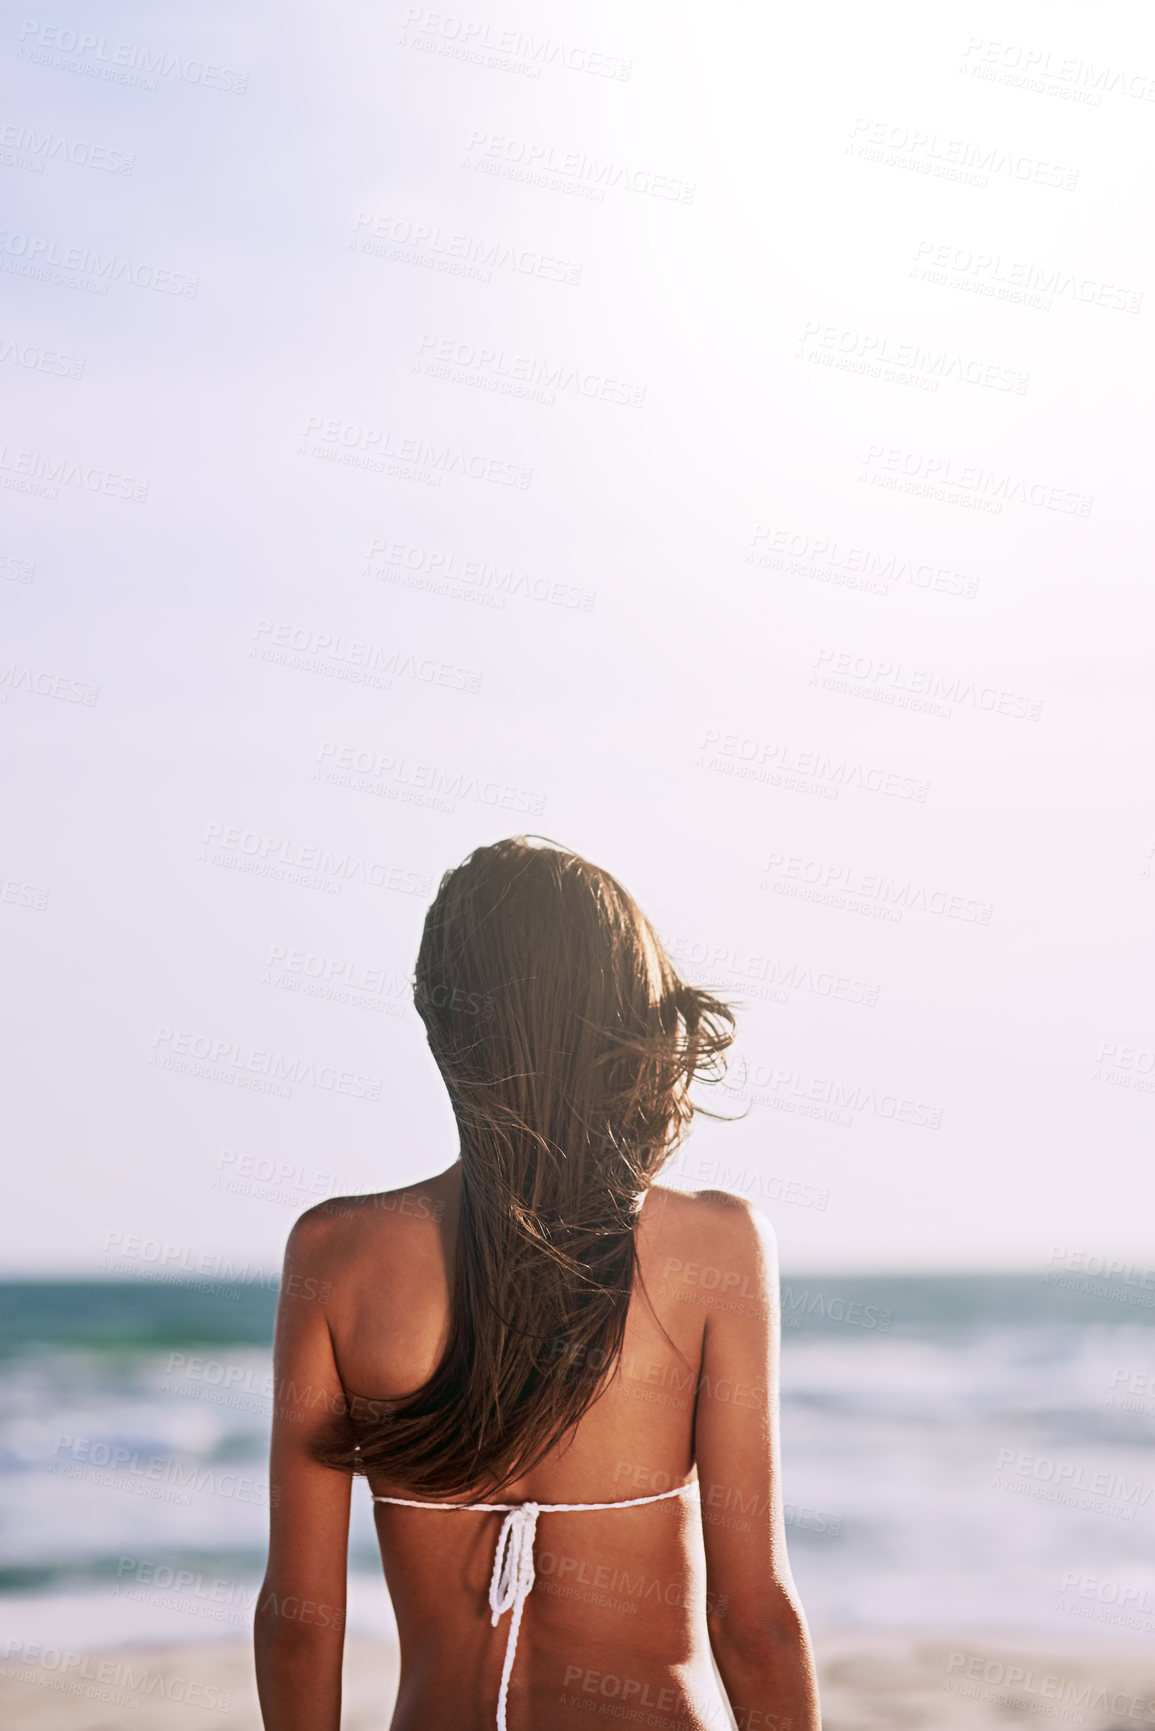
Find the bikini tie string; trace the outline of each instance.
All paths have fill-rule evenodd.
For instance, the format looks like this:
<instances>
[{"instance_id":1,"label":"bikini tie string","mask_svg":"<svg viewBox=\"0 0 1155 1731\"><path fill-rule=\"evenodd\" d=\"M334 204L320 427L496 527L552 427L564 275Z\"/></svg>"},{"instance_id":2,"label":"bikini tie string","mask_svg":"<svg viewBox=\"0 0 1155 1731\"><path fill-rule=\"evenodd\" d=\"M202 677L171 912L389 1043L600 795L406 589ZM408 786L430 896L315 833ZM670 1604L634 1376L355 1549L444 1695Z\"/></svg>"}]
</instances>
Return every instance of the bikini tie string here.
<instances>
[{"instance_id":1,"label":"bikini tie string","mask_svg":"<svg viewBox=\"0 0 1155 1731\"><path fill-rule=\"evenodd\" d=\"M502 1615L509 1609L512 1613L502 1672L497 1709L497 1731L507 1731L506 1707L509 1688L525 1601L535 1581L534 1544L540 1504L527 1502L508 1510L498 1536L489 1593L492 1626L496 1628Z\"/></svg>"}]
</instances>

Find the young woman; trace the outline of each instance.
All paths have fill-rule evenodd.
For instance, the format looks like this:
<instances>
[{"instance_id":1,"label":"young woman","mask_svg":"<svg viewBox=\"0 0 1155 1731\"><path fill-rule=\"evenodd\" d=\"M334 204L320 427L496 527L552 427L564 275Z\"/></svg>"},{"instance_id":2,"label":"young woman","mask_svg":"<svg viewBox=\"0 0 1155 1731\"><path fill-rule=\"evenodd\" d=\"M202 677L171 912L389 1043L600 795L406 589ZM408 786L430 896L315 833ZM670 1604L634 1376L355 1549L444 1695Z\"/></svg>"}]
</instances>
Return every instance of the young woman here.
<instances>
[{"instance_id":1,"label":"young woman","mask_svg":"<svg viewBox=\"0 0 1155 1731\"><path fill-rule=\"evenodd\" d=\"M745 1201L723 1192L681 1193L653 1182L691 1122L690 1083L717 1077L734 1025L729 1007L679 980L649 923L619 883L581 857L519 837L479 849L446 876L428 913L417 962L415 999L460 1128L460 1157L433 1181L321 1205L300 1218L288 1242L276 1332L270 1559L255 1619L258 1684L266 1731L339 1731L348 1516L354 1474L367 1478L399 1634L402 1672L391 1731L542 1731L587 1725L590 1712L671 1731L720 1731L729 1721L710 1655L741 1731L820 1731L810 1640L788 1567L778 1472L777 1401L778 1297L772 1229Z\"/></svg>"}]
</instances>

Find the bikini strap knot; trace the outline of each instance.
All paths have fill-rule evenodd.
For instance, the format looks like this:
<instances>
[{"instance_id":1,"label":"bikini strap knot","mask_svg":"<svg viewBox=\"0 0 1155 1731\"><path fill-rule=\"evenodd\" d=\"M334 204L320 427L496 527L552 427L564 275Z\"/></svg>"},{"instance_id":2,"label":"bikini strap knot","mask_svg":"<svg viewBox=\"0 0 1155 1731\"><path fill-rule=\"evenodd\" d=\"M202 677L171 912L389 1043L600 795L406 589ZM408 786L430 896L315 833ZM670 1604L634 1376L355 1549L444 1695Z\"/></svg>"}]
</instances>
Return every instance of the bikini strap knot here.
<instances>
[{"instance_id":1,"label":"bikini strap knot","mask_svg":"<svg viewBox=\"0 0 1155 1731\"><path fill-rule=\"evenodd\" d=\"M505 1611L521 1606L534 1584L535 1574L533 1550L540 1505L534 1502L526 1502L507 1511L498 1536L489 1593L492 1626L496 1627Z\"/></svg>"}]
</instances>

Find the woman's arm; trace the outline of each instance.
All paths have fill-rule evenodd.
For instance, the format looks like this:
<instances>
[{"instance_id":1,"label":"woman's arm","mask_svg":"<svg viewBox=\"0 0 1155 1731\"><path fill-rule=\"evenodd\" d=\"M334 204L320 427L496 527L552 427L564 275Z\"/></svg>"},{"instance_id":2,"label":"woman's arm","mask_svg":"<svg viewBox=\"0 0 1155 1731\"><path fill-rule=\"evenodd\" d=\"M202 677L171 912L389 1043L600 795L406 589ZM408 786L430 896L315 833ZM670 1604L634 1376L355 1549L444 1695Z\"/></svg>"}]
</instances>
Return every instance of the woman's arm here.
<instances>
[{"instance_id":1,"label":"woman's arm","mask_svg":"<svg viewBox=\"0 0 1155 1731\"><path fill-rule=\"evenodd\" d=\"M325 1310L331 1290L331 1222L316 1210L297 1221L288 1240L277 1316L274 1353L274 1405L270 1467L271 1534L267 1572L257 1600L254 1634L258 1692L266 1731L339 1731L351 1477L315 1463L310 1447L345 1406Z\"/></svg>"},{"instance_id":2,"label":"woman's arm","mask_svg":"<svg viewBox=\"0 0 1155 1731\"><path fill-rule=\"evenodd\" d=\"M727 1295L727 1308L707 1312L695 1431L707 1567L709 1632L717 1665L741 1731L821 1731L816 1674L806 1624L788 1565L779 1471L778 1404L779 1305L776 1243L770 1223L744 1200L717 1192L708 1195L702 1258L724 1272L717 1289Z\"/></svg>"}]
</instances>

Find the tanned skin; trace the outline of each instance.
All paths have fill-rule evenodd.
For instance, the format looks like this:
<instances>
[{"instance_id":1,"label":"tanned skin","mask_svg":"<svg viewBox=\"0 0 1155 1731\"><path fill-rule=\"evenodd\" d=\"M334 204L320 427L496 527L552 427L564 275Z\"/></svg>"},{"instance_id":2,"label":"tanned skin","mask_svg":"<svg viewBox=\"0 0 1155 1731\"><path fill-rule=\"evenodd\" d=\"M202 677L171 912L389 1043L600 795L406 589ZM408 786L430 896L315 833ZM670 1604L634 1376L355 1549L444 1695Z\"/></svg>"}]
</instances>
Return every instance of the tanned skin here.
<instances>
[{"instance_id":1,"label":"tanned skin","mask_svg":"<svg viewBox=\"0 0 1155 1731\"><path fill-rule=\"evenodd\" d=\"M719 1731L726 1725L711 1654L741 1731L821 1731L813 1655L786 1553L778 1451L778 1276L773 1232L746 1201L716 1190L690 1195L654 1186L646 1197L636 1232L642 1280L632 1295L622 1359L610 1385L559 1449L491 1501L617 1502L699 1479L700 1493L623 1511L542 1514L537 1530L535 1586L527 1601L509 1695L509 1731L576 1731L603 1702L637 1708L688 1731ZM350 1493L366 1496L366 1487L314 1461L312 1447L349 1390L393 1399L417 1389L434 1371L447 1339L461 1172L459 1161L435 1179L397 1191L324 1203L298 1220L288 1244L276 1332L270 1552L255 1628L258 1686L266 1731L339 1731ZM390 1731L492 1731L508 1621L491 1628L487 1595L500 1516L375 1506L376 1526L401 1640L401 1679ZM373 1492L406 1496L408 1488L374 1477Z\"/></svg>"}]
</instances>

